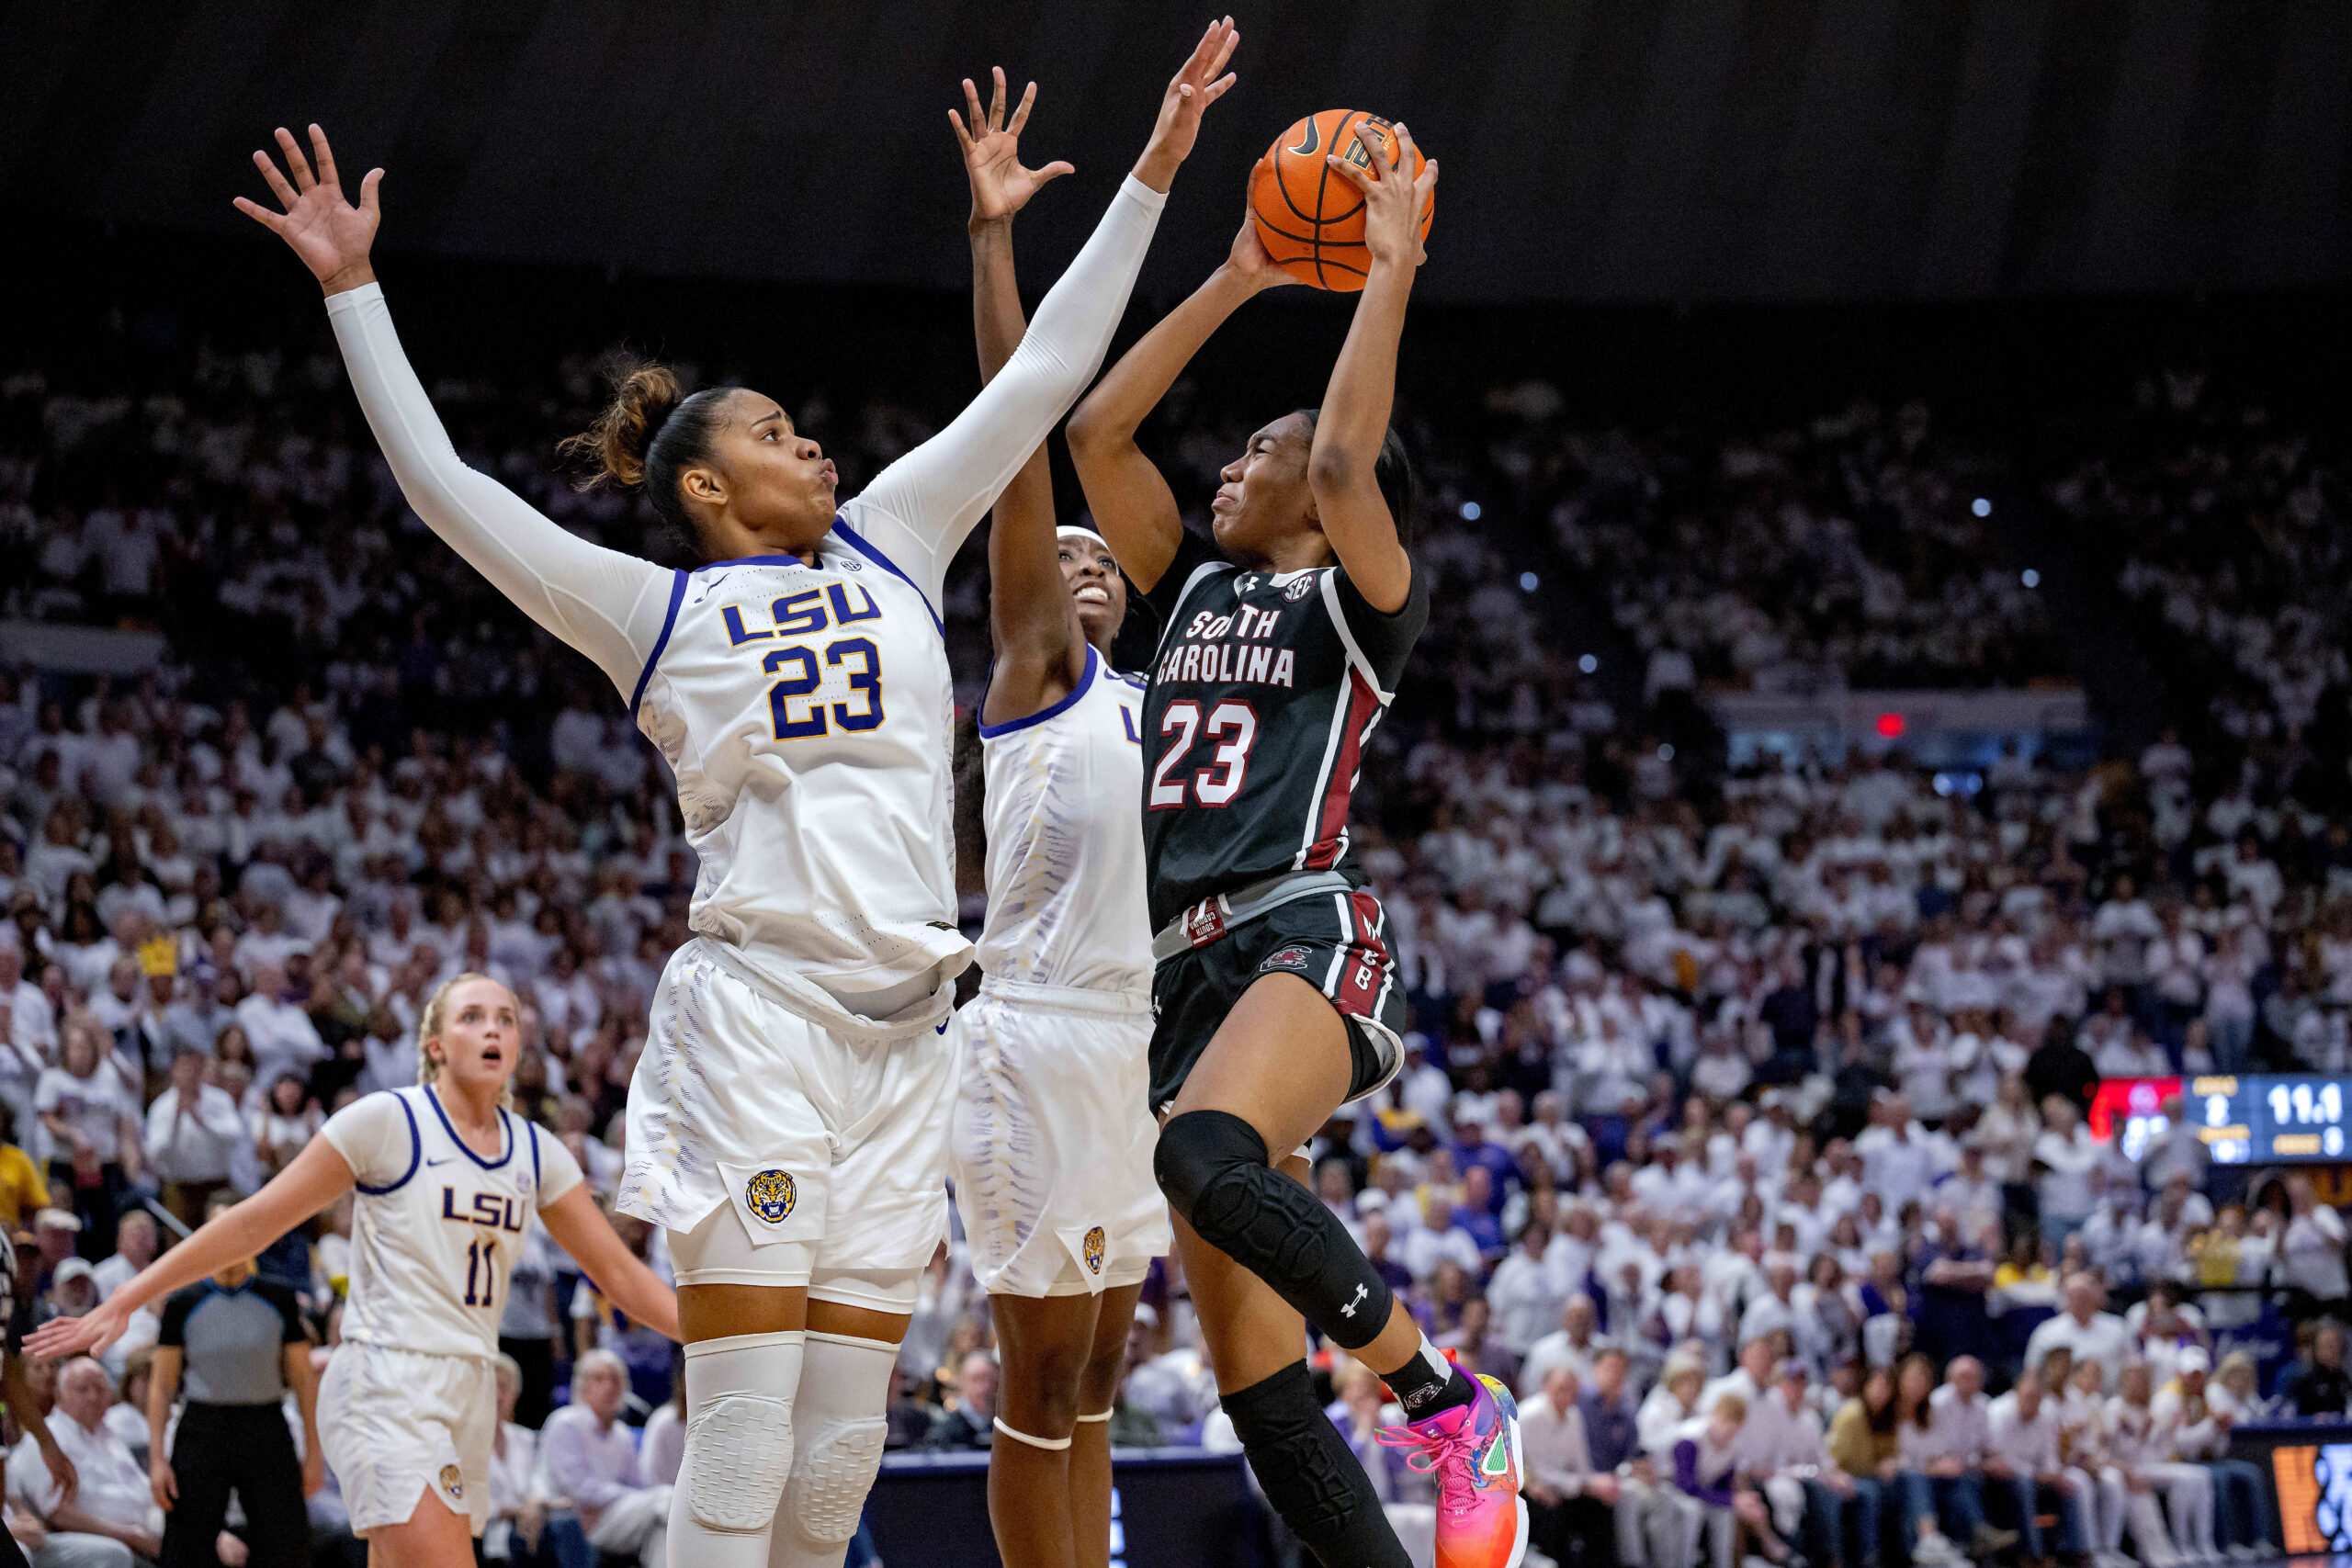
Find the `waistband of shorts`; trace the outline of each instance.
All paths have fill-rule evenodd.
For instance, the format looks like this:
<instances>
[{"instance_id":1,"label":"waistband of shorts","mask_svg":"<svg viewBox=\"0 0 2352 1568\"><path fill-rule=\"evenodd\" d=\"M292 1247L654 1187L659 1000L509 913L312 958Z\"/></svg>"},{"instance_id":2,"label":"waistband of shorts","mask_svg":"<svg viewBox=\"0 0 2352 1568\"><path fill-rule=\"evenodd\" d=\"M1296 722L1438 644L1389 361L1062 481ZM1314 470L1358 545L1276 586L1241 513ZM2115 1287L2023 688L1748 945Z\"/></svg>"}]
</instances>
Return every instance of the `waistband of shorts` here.
<instances>
[{"instance_id":1,"label":"waistband of shorts","mask_svg":"<svg viewBox=\"0 0 2352 1568\"><path fill-rule=\"evenodd\" d=\"M1022 1006L1096 1016L1125 1018L1148 1016L1150 1010L1148 991L1117 991L1083 987L1059 987L983 975L979 987L979 994Z\"/></svg>"},{"instance_id":2,"label":"waistband of shorts","mask_svg":"<svg viewBox=\"0 0 2352 1568\"><path fill-rule=\"evenodd\" d=\"M1178 914L1153 937L1151 951L1155 964L1164 963L1190 950L1212 944L1235 929L1293 901L1332 892L1350 893L1357 886L1345 874L1337 871L1288 872L1203 900Z\"/></svg>"},{"instance_id":3,"label":"waistband of shorts","mask_svg":"<svg viewBox=\"0 0 2352 1568\"><path fill-rule=\"evenodd\" d=\"M488 1368L495 1366L499 1352L494 1348L479 1352L422 1349L405 1345L346 1337L335 1348L338 1351L346 1346L372 1353L388 1353Z\"/></svg>"},{"instance_id":4,"label":"waistband of shorts","mask_svg":"<svg viewBox=\"0 0 2352 1568\"><path fill-rule=\"evenodd\" d=\"M953 1010L953 983L940 987L917 1016L882 1022L849 1011L819 987L797 976L772 974L752 964L727 944L698 933L684 948L779 1006L824 1029L845 1037L871 1041L891 1041L910 1037L939 1027Z\"/></svg>"}]
</instances>

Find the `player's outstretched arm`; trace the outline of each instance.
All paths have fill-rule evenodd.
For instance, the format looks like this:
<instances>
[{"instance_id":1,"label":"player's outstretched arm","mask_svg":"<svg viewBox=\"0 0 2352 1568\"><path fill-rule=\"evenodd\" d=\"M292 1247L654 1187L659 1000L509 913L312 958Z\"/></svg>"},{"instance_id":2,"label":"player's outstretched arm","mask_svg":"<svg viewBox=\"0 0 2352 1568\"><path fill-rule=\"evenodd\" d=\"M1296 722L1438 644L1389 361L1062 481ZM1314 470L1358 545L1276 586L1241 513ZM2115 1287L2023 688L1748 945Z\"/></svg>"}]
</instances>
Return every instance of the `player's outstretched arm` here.
<instances>
[{"instance_id":1,"label":"player's outstretched arm","mask_svg":"<svg viewBox=\"0 0 2352 1568\"><path fill-rule=\"evenodd\" d=\"M608 1300L637 1321L676 1341L680 1339L675 1294L621 1240L598 1207L584 1180L538 1212L550 1235Z\"/></svg>"},{"instance_id":2,"label":"player's outstretched arm","mask_svg":"<svg viewBox=\"0 0 2352 1568\"><path fill-rule=\"evenodd\" d=\"M843 511L853 525L880 536L881 547L935 603L946 569L964 539L1098 371L1126 304L1176 168L1193 149L1203 113L1236 79L1223 71L1238 34L1227 17L1211 25L1187 62L1168 84L1150 143L1087 243L1041 303L1037 316L1000 375L942 432L888 467Z\"/></svg>"},{"instance_id":3,"label":"player's outstretched arm","mask_svg":"<svg viewBox=\"0 0 2352 1568\"><path fill-rule=\"evenodd\" d=\"M1246 214L1227 260L1189 298L1152 328L1083 400L1069 423L1067 436L1091 514L1136 589L1148 592L1174 558L1182 529L1179 509L1165 479L1136 443L1136 431L1198 352L1240 305L1265 289L1296 281L1274 265L1257 238L1253 220Z\"/></svg>"},{"instance_id":4,"label":"player's outstretched arm","mask_svg":"<svg viewBox=\"0 0 2352 1568\"><path fill-rule=\"evenodd\" d=\"M447 543L536 622L594 660L624 694L633 689L665 618L671 573L639 558L600 547L569 533L502 485L461 462L401 346L372 269L371 246L379 226L380 168L365 175L357 207L345 199L326 136L315 123L308 128L317 173L290 131L275 132L285 170L264 151L253 154L282 212L239 196L235 207L282 238L321 282L334 331L365 415L410 505Z\"/></svg>"},{"instance_id":5,"label":"player's outstretched arm","mask_svg":"<svg viewBox=\"0 0 2352 1568\"><path fill-rule=\"evenodd\" d=\"M1436 160L1427 161L1418 178L1408 177L1416 153L1409 131L1400 123L1395 127L1399 156L1394 167L1382 157L1385 139L1356 133L1371 157L1363 168L1340 155L1327 156L1327 166L1356 185L1365 198L1365 242L1371 256L1370 271L1318 416L1309 463L1309 480L1325 534L1352 583L1374 609L1391 613L1404 606L1411 586L1411 564L1374 474L1392 412L1398 344L1414 277L1424 258L1419 225L1439 175Z\"/></svg>"},{"instance_id":6,"label":"player's outstretched arm","mask_svg":"<svg viewBox=\"0 0 2352 1568\"><path fill-rule=\"evenodd\" d=\"M121 1335L132 1312L236 1262L251 1258L352 1189L356 1180L352 1168L324 1135L314 1135L300 1154L258 1192L213 1217L123 1285L91 1313L80 1317L53 1319L26 1340L26 1352L42 1358L100 1351Z\"/></svg>"},{"instance_id":7,"label":"player's outstretched arm","mask_svg":"<svg viewBox=\"0 0 2352 1568\"><path fill-rule=\"evenodd\" d=\"M1061 577L1048 457L1042 442L997 499L989 542L991 630L995 660L979 716L987 724L1005 723L1040 711L1070 692L1084 672L1084 640L1074 604ZM972 252L975 336L983 384L991 381L1013 354L1026 329L1018 292L1012 236L1012 217L1042 185L1069 166L1059 163L1032 172L1019 164L1016 141L1034 104L1036 87L1032 83L1008 118L1006 78L997 69L992 101L984 114L972 82L964 83L971 123L950 110L973 191L968 228Z\"/></svg>"}]
</instances>

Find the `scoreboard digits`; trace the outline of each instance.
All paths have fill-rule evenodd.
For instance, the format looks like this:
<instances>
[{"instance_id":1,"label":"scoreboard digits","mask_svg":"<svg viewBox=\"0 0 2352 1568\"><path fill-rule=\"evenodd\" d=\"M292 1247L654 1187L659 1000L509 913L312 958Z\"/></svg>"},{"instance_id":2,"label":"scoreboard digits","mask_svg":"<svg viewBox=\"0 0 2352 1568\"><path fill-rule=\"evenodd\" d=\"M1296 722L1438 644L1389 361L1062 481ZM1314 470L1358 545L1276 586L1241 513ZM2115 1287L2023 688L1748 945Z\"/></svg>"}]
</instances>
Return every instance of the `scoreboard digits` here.
<instances>
[{"instance_id":1,"label":"scoreboard digits","mask_svg":"<svg viewBox=\"0 0 2352 1568\"><path fill-rule=\"evenodd\" d=\"M2213 1160L2224 1164L2264 1164L2343 1159L2346 1150L2346 1078L2315 1076L2215 1076L2194 1077L2188 1088L2192 1116Z\"/></svg>"}]
</instances>

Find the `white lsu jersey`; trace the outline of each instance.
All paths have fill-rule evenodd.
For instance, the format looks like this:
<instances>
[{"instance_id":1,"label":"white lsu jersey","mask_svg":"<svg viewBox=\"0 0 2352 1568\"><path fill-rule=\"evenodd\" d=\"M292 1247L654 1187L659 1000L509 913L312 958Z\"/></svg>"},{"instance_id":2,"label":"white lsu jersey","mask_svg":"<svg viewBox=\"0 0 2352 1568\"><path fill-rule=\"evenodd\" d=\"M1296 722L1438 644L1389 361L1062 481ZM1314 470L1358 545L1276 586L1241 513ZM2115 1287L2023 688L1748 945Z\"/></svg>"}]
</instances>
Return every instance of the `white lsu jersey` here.
<instances>
[{"instance_id":1,"label":"white lsu jersey","mask_svg":"<svg viewBox=\"0 0 2352 1568\"><path fill-rule=\"evenodd\" d=\"M674 772L685 834L701 861L689 925L720 942L814 1019L852 1019L841 998L956 973L971 951L956 922L951 820L953 691L942 626L922 592L853 524L860 503L847 502L812 567L789 555L748 558L676 573L663 632L647 661L630 708ZM899 1004L892 1021L921 1028L944 1017L950 998L944 988Z\"/></svg>"},{"instance_id":2,"label":"white lsu jersey","mask_svg":"<svg viewBox=\"0 0 2352 1568\"><path fill-rule=\"evenodd\" d=\"M988 911L978 959L989 977L1049 987L1148 994L1152 970L1143 842L1138 814L1142 790L1141 686L1108 669L1090 646L1084 675L1067 697L1036 714L999 726L980 725L986 792Z\"/></svg>"},{"instance_id":3,"label":"white lsu jersey","mask_svg":"<svg viewBox=\"0 0 2352 1568\"><path fill-rule=\"evenodd\" d=\"M349 1286L342 1336L351 1342L436 1355L494 1359L507 1288L534 1213L560 1199L582 1179L577 1162L560 1140L509 1111L500 1111L504 1133L502 1156L488 1160L460 1140L429 1085L368 1094L329 1118L321 1133L351 1166L356 1179Z\"/></svg>"}]
</instances>

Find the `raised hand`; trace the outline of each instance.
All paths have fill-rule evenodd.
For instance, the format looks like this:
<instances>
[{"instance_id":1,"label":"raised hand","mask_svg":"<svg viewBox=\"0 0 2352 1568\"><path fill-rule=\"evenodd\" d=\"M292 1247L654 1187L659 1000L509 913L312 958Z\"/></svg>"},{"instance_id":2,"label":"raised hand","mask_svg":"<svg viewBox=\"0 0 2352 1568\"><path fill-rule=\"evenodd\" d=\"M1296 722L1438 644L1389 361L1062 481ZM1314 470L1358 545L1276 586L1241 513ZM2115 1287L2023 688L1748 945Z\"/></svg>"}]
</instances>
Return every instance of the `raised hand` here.
<instances>
[{"instance_id":1,"label":"raised hand","mask_svg":"<svg viewBox=\"0 0 2352 1568\"><path fill-rule=\"evenodd\" d=\"M284 210L277 213L242 196L233 199L235 207L284 239L331 296L375 280L368 257L380 219L378 192L383 171L372 168L363 178L359 205L345 200L328 141L322 129L314 123L307 128L317 162L316 175L293 135L281 126L275 134L288 169L284 174L267 152L257 150L253 158Z\"/></svg>"},{"instance_id":2,"label":"raised hand","mask_svg":"<svg viewBox=\"0 0 2352 1568\"><path fill-rule=\"evenodd\" d=\"M1365 197L1365 244L1374 265L1386 263L1418 268L1426 259L1420 233L1422 216L1429 210L1439 172L1437 160L1427 160L1418 177L1407 176L1417 152L1409 130L1401 122L1394 126L1398 152L1393 164L1384 155L1384 141L1370 128L1359 124L1354 132L1367 157L1364 164L1337 154L1327 154L1327 165L1354 184Z\"/></svg>"},{"instance_id":3,"label":"raised hand","mask_svg":"<svg viewBox=\"0 0 2352 1568\"><path fill-rule=\"evenodd\" d=\"M1176 169L1193 150L1205 107L1228 91L1238 78L1224 69L1238 40L1238 31L1230 16L1210 25L1193 52L1167 86L1151 140L1134 171L1137 178L1155 190L1166 191Z\"/></svg>"},{"instance_id":4,"label":"raised hand","mask_svg":"<svg viewBox=\"0 0 2352 1568\"><path fill-rule=\"evenodd\" d=\"M972 192L972 209L967 225L975 230L988 223L1010 220L1045 183L1075 171L1069 163L1058 160L1034 170L1019 162L1017 141L1033 107L1037 85L1030 83L1007 122L1007 83L1003 70L991 68L995 92L984 117L974 83L968 77L962 82L970 120L951 107L950 119L963 152Z\"/></svg>"}]
</instances>

